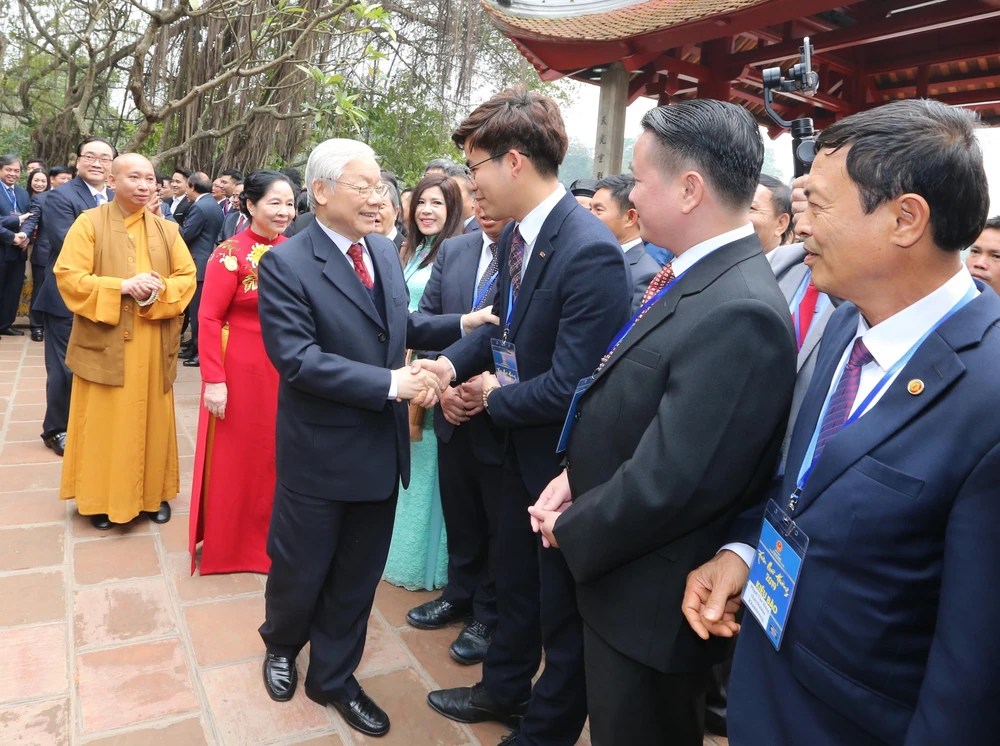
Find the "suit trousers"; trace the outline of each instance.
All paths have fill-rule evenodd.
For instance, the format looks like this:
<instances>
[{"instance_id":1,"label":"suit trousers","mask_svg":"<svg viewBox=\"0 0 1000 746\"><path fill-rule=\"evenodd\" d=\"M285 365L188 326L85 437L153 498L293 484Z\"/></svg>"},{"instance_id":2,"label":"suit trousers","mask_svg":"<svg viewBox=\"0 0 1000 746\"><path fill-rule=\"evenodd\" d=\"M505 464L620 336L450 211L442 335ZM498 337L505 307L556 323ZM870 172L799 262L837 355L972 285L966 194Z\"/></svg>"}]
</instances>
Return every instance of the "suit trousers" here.
<instances>
[{"instance_id":1,"label":"suit trousers","mask_svg":"<svg viewBox=\"0 0 1000 746\"><path fill-rule=\"evenodd\" d=\"M519 741L531 746L573 746L578 741L587 717L583 653L582 622L576 607L575 582L561 553L554 549L543 549L539 538L531 530L527 509L538 498L527 490L514 451L511 446L507 451L500 479L486 493L486 505L490 526L489 566L496 587L498 623L483 666L483 682L487 690L500 704L509 706L530 700L529 708L521 723ZM540 665L542 646L545 650L545 669L532 689L531 680Z\"/></svg>"},{"instance_id":2,"label":"suit trousers","mask_svg":"<svg viewBox=\"0 0 1000 746\"><path fill-rule=\"evenodd\" d=\"M310 661L304 687L338 702L355 699L360 688L354 674L364 651L369 616L388 554L399 488L388 499L375 502L346 502L301 495L277 483L266 550L272 562L266 585L266 620L259 630L269 652L294 659L307 641L310 645Z\"/></svg>"},{"instance_id":3,"label":"suit trousers","mask_svg":"<svg viewBox=\"0 0 1000 746\"><path fill-rule=\"evenodd\" d=\"M31 264L32 280L32 289L30 306L29 311L29 325L32 330L42 330L44 326L44 315L42 312L35 310L35 303L43 281L45 276L45 267L35 264Z\"/></svg>"},{"instance_id":4,"label":"suit trousers","mask_svg":"<svg viewBox=\"0 0 1000 746\"><path fill-rule=\"evenodd\" d=\"M25 279L25 259L21 259L0 261L0 331L6 330L12 326L16 318Z\"/></svg>"},{"instance_id":5,"label":"suit trousers","mask_svg":"<svg viewBox=\"0 0 1000 746\"><path fill-rule=\"evenodd\" d=\"M662 673L625 656L610 646L584 622L587 692L590 717L590 733L593 746L702 746L704 737L704 704L710 676L708 672L670 674Z\"/></svg>"},{"instance_id":6,"label":"suit trousers","mask_svg":"<svg viewBox=\"0 0 1000 746\"><path fill-rule=\"evenodd\" d=\"M68 344L73 323L72 318L42 313L45 333L44 342L44 352L46 371L46 410L43 422L43 437L47 437L67 430L73 374L65 363Z\"/></svg>"},{"instance_id":7,"label":"suit trousers","mask_svg":"<svg viewBox=\"0 0 1000 746\"><path fill-rule=\"evenodd\" d=\"M489 528L484 500L489 485L497 483L501 479L502 470L500 466L483 464L476 459L472 446L471 431L467 423L455 429L448 443L438 440L439 481L443 515L448 541L448 582L441 597L456 607L472 604L474 619L492 629L497 626L497 615L495 587L489 573L488 562Z\"/></svg>"}]
</instances>

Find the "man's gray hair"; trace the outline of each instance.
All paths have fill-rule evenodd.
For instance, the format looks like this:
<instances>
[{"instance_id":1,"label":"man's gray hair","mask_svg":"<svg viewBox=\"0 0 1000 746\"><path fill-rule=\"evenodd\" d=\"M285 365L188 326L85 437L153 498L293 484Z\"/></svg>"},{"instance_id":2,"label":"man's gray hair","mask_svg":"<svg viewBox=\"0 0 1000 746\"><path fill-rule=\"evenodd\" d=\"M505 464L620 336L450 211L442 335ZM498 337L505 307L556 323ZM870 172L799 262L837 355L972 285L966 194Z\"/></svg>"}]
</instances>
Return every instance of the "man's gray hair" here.
<instances>
[{"instance_id":1,"label":"man's gray hair","mask_svg":"<svg viewBox=\"0 0 1000 746\"><path fill-rule=\"evenodd\" d=\"M314 180L324 180L328 182L332 191L336 191L334 182L340 178L346 165L351 161L364 158L374 158L375 154L371 147L357 140L336 138L327 140L319 144L310 154L305 171L305 179L310 207L314 210L317 206L313 186Z\"/></svg>"}]
</instances>

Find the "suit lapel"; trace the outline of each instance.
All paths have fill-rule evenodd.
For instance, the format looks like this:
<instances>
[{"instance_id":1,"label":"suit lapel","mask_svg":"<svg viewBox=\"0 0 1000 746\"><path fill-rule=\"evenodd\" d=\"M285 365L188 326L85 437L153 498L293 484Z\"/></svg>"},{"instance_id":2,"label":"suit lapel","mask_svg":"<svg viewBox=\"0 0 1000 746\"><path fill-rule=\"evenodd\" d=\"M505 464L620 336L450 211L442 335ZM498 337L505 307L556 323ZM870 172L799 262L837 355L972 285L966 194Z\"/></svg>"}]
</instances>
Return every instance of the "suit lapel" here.
<instances>
[{"instance_id":1,"label":"suit lapel","mask_svg":"<svg viewBox=\"0 0 1000 746\"><path fill-rule=\"evenodd\" d=\"M386 322L389 331L394 328L396 305L394 301L395 293L390 263L391 259L390 255L381 247L377 241L373 241L366 237L365 242L371 255L378 274L378 280L381 284L385 309ZM378 316L376 308L376 317L379 321L381 327L381 320ZM365 295L371 300L366 290ZM370 304L374 309L374 302Z\"/></svg>"},{"instance_id":2,"label":"suit lapel","mask_svg":"<svg viewBox=\"0 0 1000 746\"><path fill-rule=\"evenodd\" d=\"M478 241L468 241L468 248L463 249L461 244L455 247L458 251L456 274L458 281L462 308L471 310L475 301L475 294L478 290L477 275L481 250L477 252L476 248L481 246L481 233L472 233Z\"/></svg>"},{"instance_id":3,"label":"suit lapel","mask_svg":"<svg viewBox=\"0 0 1000 746\"><path fill-rule=\"evenodd\" d=\"M819 344L822 338L826 326L835 309L832 303L828 303L822 314L814 318L810 326L797 357L797 371L801 370L803 366L813 351Z\"/></svg>"},{"instance_id":4,"label":"suit lapel","mask_svg":"<svg viewBox=\"0 0 1000 746\"><path fill-rule=\"evenodd\" d=\"M340 250L318 225L313 224L309 226L309 234L313 247L314 255L325 263L323 274L334 286L379 326L384 328L382 321L369 294L351 267L349 259L344 257ZM374 262L375 252L371 252ZM382 272L382 266L377 269Z\"/></svg>"}]
</instances>

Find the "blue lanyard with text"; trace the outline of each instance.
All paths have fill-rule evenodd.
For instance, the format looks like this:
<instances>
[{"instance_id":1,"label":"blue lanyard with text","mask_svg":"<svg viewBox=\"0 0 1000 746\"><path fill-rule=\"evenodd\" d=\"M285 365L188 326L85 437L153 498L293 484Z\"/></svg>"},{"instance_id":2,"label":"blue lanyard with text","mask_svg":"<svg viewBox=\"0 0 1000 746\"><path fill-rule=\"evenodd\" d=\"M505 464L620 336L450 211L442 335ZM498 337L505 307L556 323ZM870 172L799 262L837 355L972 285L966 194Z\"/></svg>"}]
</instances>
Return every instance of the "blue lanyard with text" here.
<instances>
[{"instance_id":1,"label":"blue lanyard with text","mask_svg":"<svg viewBox=\"0 0 1000 746\"><path fill-rule=\"evenodd\" d=\"M938 322L920 337L917 341L894 365L889 368L875 386L844 423L841 430L847 427L861 417L882 390L910 360L924 341L952 316L976 296L977 290L974 285ZM834 393L839 385L839 381L846 367L846 362L838 377L838 384L829 391L819 416L808 448L801 463L796 484L796 489L789 498L788 513L792 514L815 465L814 456L822 424Z\"/></svg>"},{"instance_id":2,"label":"blue lanyard with text","mask_svg":"<svg viewBox=\"0 0 1000 746\"><path fill-rule=\"evenodd\" d=\"M474 298L474 302L472 307L473 311L477 309L479 305L488 294L498 276L499 272L495 272L490 278L489 281L480 294Z\"/></svg>"},{"instance_id":3,"label":"blue lanyard with text","mask_svg":"<svg viewBox=\"0 0 1000 746\"><path fill-rule=\"evenodd\" d=\"M637 322L648 310L651 307L666 294L669 290L688 270L684 270L681 274L677 276L673 279L655 295L642 305L632 317L619 331L614 337L606 351L606 355L610 355L632 329Z\"/></svg>"},{"instance_id":4,"label":"blue lanyard with text","mask_svg":"<svg viewBox=\"0 0 1000 746\"><path fill-rule=\"evenodd\" d=\"M509 332L510 324L514 308L515 300L513 294L513 283L511 283L509 287L508 300L508 308L505 321L505 325L502 336L502 342L506 343Z\"/></svg>"}]
</instances>

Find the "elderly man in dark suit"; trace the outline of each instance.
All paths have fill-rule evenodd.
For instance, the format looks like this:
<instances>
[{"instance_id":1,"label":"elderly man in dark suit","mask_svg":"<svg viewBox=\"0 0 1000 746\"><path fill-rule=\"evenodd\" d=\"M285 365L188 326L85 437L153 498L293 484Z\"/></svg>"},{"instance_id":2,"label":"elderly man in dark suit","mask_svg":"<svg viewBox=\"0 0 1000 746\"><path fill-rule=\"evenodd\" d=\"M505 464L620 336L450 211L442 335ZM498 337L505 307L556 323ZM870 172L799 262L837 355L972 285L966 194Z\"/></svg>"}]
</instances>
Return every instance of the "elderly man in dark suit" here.
<instances>
[{"instance_id":1,"label":"elderly man in dark suit","mask_svg":"<svg viewBox=\"0 0 1000 746\"><path fill-rule=\"evenodd\" d=\"M804 238L814 282L820 290L845 299L828 323L813 378L793 432L782 489L774 504L760 505L735 527L734 536L747 546L730 545L689 577L684 613L701 636L739 634L731 684L729 731L734 743L928 744L992 742L999 727L1000 655L993 621L999 608L993 590L1000 581L1000 545L995 539L1000 513L1000 420L994 416L996 371L1000 368L1000 301L992 290L971 278L959 255L985 225L990 195L973 113L931 101L898 101L843 119L821 133L797 230ZM768 609L751 572L768 579L767 562L795 547L800 558L790 607ZM733 618L742 598L748 607L741 628ZM774 537L796 539L779 550Z\"/></svg>"},{"instance_id":2,"label":"elderly man in dark suit","mask_svg":"<svg viewBox=\"0 0 1000 746\"><path fill-rule=\"evenodd\" d=\"M225 219L222 208L211 196L212 182L205 173L200 172L190 175L188 181L188 198L192 201L181 226L181 235L188 247L197 267L197 290L187 310L192 333L191 344L183 354L185 367L199 367L198 344L198 312L207 263L218 242L217 240Z\"/></svg>"},{"instance_id":3,"label":"elderly man in dark suit","mask_svg":"<svg viewBox=\"0 0 1000 746\"><path fill-rule=\"evenodd\" d=\"M504 376L505 386L490 372L484 381L483 404L493 423L506 431L502 475L485 498L490 526L490 572L497 588L498 624L484 662L482 681L474 686L430 692L428 704L445 716L461 722L491 720L520 725L515 746L572 746L581 735L587 712L583 670L583 631L576 605L574 581L560 552L543 552L526 519L526 511L560 469L556 449L562 424L578 382L595 369L617 329L627 320L631 287L621 249L610 230L579 203L557 180L568 142L560 112L553 100L521 89L509 89L477 108L452 136L464 150L484 214L494 219L513 218L498 241L499 284L496 304L503 327L482 329L446 350L440 360L418 362L436 372L443 382L465 381L486 368ZM545 669L533 687L532 682L545 647Z\"/></svg>"},{"instance_id":4,"label":"elderly man in dark suit","mask_svg":"<svg viewBox=\"0 0 1000 746\"><path fill-rule=\"evenodd\" d=\"M70 181L48 193L41 229L50 249L44 280L34 306L44 315L46 382L46 409L41 437L46 446L59 455L63 455L69 412L73 375L65 363L66 353L74 317L60 296L53 271L67 233L79 215L84 211L107 203L114 198L114 190L108 188L106 183L117 151L112 144L100 137L90 137L81 142L77 149L76 164L78 175Z\"/></svg>"},{"instance_id":5,"label":"elderly man in dark suit","mask_svg":"<svg viewBox=\"0 0 1000 746\"><path fill-rule=\"evenodd\" d=\"M265 621L259 630L267 648L263 671L265 686L271 698L284 702L293 696L297 680L295 657L310 642L310 661L305 683L306 695L317 703L333 705L353 727L368 735L381 736L389 730L389 717L364 692L353 675L364 649L368 618L388 552L399 485L409 483L409 430L406 400L416 399L428 406L436 400L437 380L404 367L406 346L438 350L490 317L488 313L431 317L407 312L408 293L394 244L374 232L376 216L384 193L373 151L365 144L351 140L329 140L316 147L307 164L306 177L316 220L303 232L263 255L260 262L259 303L265 347L280 376L277 423L277 484L268 544L272 564L267 583Z\"/></svg>"},{"instance_id":6,"label":"elderly man in dark suit","mask_svg":"<svg viewBox=\"0 0 1000 746\"><path fill-rule=\"evenodd\" d=\"M463 664L476 664L484 659L497 623L495 588L489 575L488 560L489 529L484 496L501 479L503 458L503 433L483 411L481 376L477 375L456 388L448 387L441 392L441 403L433 419L438 442L439 477L442 509L448 540L448 583L439 597L408 611L407 623L421 629L436 629L469 616L472 620L448 649L452 658ZM477 204L475 216L482 230L448 239L440 247L418 310L428 314L460 313L494 306L498 282L498 240L509 219L490 220Z\"/></svg>"},{"instance_id":7,"label":"elderly man in dark suit","mask_svg":"<svg viewBox=\"0 0 1000 746\"><path fill-rule=\"evenodd\" d=\"M24 231L18 230L13 239L0 238L0 298L0 336L23 336L23 331L11 328L16 318L25 276L26 251L29 238ZM26 190L17 184L21 174L21 163L17 156L13 155L0 156L0 213L4 216L20 216L28 213L30 208L30 198Z\"/></svg>"}]
</instances>

